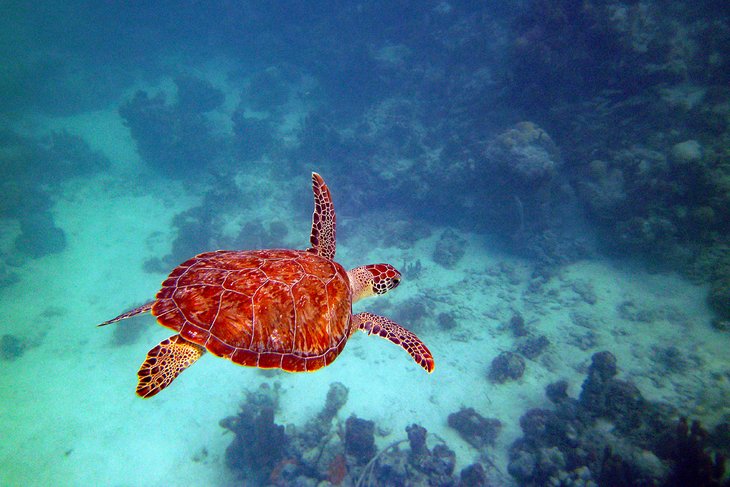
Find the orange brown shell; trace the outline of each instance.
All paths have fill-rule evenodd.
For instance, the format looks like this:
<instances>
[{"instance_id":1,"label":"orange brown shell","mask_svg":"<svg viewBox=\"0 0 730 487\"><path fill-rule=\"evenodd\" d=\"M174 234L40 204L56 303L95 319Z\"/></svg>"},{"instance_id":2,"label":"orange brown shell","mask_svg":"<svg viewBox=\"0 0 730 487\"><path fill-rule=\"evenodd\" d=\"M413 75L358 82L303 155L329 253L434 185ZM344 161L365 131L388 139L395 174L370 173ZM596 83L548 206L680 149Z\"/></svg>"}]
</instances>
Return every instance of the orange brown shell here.
<instances>
[{"instance_id":1,"label":"orange brown shell","mask_svg":"<svg viewBox=\"0 0 730 487\"><path fill-rule=\"evenodd\" d=\"M160 324L177 331L186 340L204 346L212 353L241 365L265 368L279 368L294 372L316 370L332 363L342 350L350 334L352 297L347 273L341 265L311 252L294 250L258 250L254 251L219 251L200 254L177 267L163 283L152 309Z\"/></svg>"}]
</instances>

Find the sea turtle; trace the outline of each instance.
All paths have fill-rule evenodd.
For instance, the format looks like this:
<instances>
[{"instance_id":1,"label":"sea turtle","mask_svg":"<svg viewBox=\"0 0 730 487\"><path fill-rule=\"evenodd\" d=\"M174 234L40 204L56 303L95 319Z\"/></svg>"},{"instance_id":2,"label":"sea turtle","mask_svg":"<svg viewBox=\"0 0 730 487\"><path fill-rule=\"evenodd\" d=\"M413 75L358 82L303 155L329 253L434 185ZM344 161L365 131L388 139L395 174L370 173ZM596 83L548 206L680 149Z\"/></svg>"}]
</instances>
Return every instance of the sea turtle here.
<instances>
[{"instance_id":1,"label":"sea turtle","mask_svg":"<svg viewBox=\"0 0 730 487\"><path fill-rule=\"evenodd\" d=\"M329 189L319 174L312 173L314 208L309 248L305 250L277 249L242 251L213 251L200 254L176 267L162 285L154 300L98 325L107 325L150 310L160 324L178 332L150 350L138 373L137 395L145 398L153 396L169 385L177 376L205 353L206 349L239 365L281 369L292 372L314 371L332 363L341 352L350 336L357 330L385 338L405 349L420 366L430 373L434 370L434 360L429 350L417 336L388 318L365 312L352 315L352 304L365 297L383 294L400 284L401 274L390 264L370 264L347 271L335 260L335 212Z\"/></svg>"}]
</instances>

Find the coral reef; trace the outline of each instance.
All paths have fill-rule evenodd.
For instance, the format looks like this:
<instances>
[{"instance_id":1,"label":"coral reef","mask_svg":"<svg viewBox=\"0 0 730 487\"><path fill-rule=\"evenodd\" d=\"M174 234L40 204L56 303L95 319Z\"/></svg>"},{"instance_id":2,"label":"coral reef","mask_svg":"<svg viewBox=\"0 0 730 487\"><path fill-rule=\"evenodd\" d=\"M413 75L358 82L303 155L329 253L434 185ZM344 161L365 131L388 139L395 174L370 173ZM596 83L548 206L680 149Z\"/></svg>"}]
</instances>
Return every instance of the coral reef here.
<instances>
[{"instance_id":1,"label":"coral reef","mask_svg":"<svg viewBox=\"0 0 730 487\"><path fill-rule=\"evenodd\" d=\"M47 136L36 140L19 136L11 132L0 130L0 154L4 160L0 170L0 216L14 219L19 222L21 232L15 240L15 247L19 254L33 258L38 258L65 250L67 243L65 232L57 226L52 213L53 199L61 184L71 178L89 175L107 168L110 162L103 154L91 149L82 138L64 131L54 132Z\"/></svg>"},{"instance_id":2,"label":"coral reef","mask_svg":"<svg viewBox=\"0 0 730 487\"><path fill-rule=\"evenodd\" d=\"M273 470L284 457L287 452L287 438L283 426L275 423L274 416L278 403L278 383L272 388L265 383L259 391L252 393L248 393L247 401L242 406L237 416L228 417L220 421L221 426L233 432L235 436L232 442L226 450L226 462L230 469L238 473L241 477L250 479L262 484L269 480Z\"/></svg>"},{"instance_id":3,"label":"coral reef","mask_svg":"<svg viewBox=\"0 0 730 487\"><path fill-rule=\"evenodd\" d=\"M457 412L451 413L448 417L448 425L458 431L461 436L476 449L482 449L488 446L492 446L500 432L502 425L498 419L483 417L472 408L463 408Z\"/></svg>"},{"instance_id":4,"label":"coral reef","mask_svg":"<svg viewBox=\"0 0 730 487\"><path fill-rule=\"evenodd\" d=\"M452 313L443 312L438 314L437 318L437 322L440 328L444 330L451 330L457 326L457 322Z\"/></svg>"},{"instance_id":5,"label":"coral reef","mask_svg":"<svg viewBox=\"0 0 730 487\"><path fill-rule=\"evenodd\" d=\"M0 359L8 361L12 361L22 356L28 347L28 344L22 339L10 334L4 334L0 339Z\"/></svg>"},{"instance_id":6,"label":"coral reef","mask_svg":"<svg viewBox=\"0 0 730 487\"><path fill-rule=\"evenodd\" d=\"M376 451L374 439L375 422L362 419L352 416L347 419L345 427L345 449L346 453L354 458L356 463L360 465L366 464L374 455Z\"/></svg>"},{"instance_id":7,"label":"coral reef","mask_svg":"<svg viewBox=\"0 0 730 487\"><path fill-rule=\"evenodd\" d=\"M205 113L217 109L224 103L225 99L224 93L206 80L188 75L177 76L174 81L177 89L177 97L176 104L179 110L190 113Z\"/></svg>"},{"instance_id":8,"label":"coral reef","mask_svg":"<svg viewBox=\"0 0 730 487\"><path fill-rule=\"evenodd\" d=\"M249 392L237 415L225 418L219 424L236 435L226 451L226 463L242 480L260 485L349 485L360 486L377 485L387 486L410 485L469 486L490 485L487 473L482 463L475 463L464 468L459 476L455 476L456 454L438 437L429 445L428 431L422 425L412 424L406 427L406 439L395 441L381 449L377 448L375 440L376 422L352 415L343 422L337 420L337 413L347 401L347 388L339 383L331 383L323 410L303 426L289 425L285 428L275 423L274 414L277 407L280 388L276 382L273 387L265 383L256 392ZM453 422L478 449L492 445L501 427L500 421L481 417L471 409L455 413ZM410 448L400 449L405 442ZM479 430L474 432L469 429L475 427Z\"/></svg>"},{"instance_id":9,"label":"coral reef","mask_svg":"<svg viewBox=\"0 0 730 487\"><path fill-rule=\"evenodd\" d=\"M232 115L234 135L234 144L237 156L241 159L245 161L257 160L269 150L271 149L275 139L275 125L268 118L248 117L244 108L240 107Z\"/></svg>"},{"instance_id":10,"label":"coral reef","mask_svg":"<svg viewBox=\"0 0 730 487\"><path fill-rule=\"evenodd\" d=\"M524 374L525 368L525 361L523 357L516 353L508 351L504 351L492 360L487 377L493 382L500 383L504 383L511 380L517 380Z\"/></svg>"},{"instance_id":11,"label":"coral reef","mask_svg":"<svg viewBox=\"0 0 730 487\"><path fill-rule=\"evenodd\" d=\"M397 448L407 440L395 442L379 452L362 470L355 485L359 486L374 485L392 486L403 485L455 485L453 474L456 462L455 453L442 442L438 443L430 450L427 445L427 429L415 424L406 428L410 449L407 453Z\"/></svg>"},{"instance_id":12,"label":"coral reef","mask_svg":"<svg viewBox=\"0 0 730 487\"><path fill-rule=\"evenodd\" d=\"M271 67L254 73L248 81L248 85L242 96L245 106L254 111L270 111L278 108L287 102L289 95L289 89L286 84L285 73L280 69L276 67Z\"/></svg>"},{"instance_id":13,"label":"coral reef","mask_svg":"<svg viewBox=\"0 0 730 487\"><path fill-rule=\"evenodd\" d=\"M593 355L579 398L575 400L567 395L568 384L564 380L546 387L546 395L555 406L555 410L539 408L529 409L520 419L523 436L514 442L510 449L509 473L523 485L531 486L545 485L722 485L722 457L712 452L710 435L696 423L690 429L683 418L677 423L677 410L667 405L646 400L635 385L616 378L618 371L615 357L608 352L600 352Z\"/></svg>"},{"instance_id":14,"label":"coral reef","mask_svg":"<svg viewBox=\"0 0 730 487\"><path fill-rule=\"evenodd\" d=\"M121 105L118 110L136 143L139 154L148 164L165 176L176 179L200 178L202 170L209 166L221 153L222 144L214 136L209 122L203 113L217 101L215 93L211 88L188 80L180 79L178 84L179 96L176 103L168 103L164 94L159 93L151 97L146 91L137 91L133 97Z\"/></svg>"},{"instance_id":15,"label":"coral reef","mask_svg":"<svg viewBox=\"0 0 730 487\"><path fill-rule=\"evenodd\" d=\"M466 240L451 229L448 229L443 232L434 249L432 257L435 262L449 269L453 268L464 255L465 253Z\"/></svg>"},{"instance_id":16,"label":"coral reef","mask_svg":"<svg viewBox=\"0 0 730 487\"><path fill-rule=\"evenodd\" d=\"M538 336L533 336L523 337L518 340L516 346L516 352L522 356L532 360L536 359L551 343L545 335L540 335Z\"/></svg>"},{"instance_id":17,"label":"coral reef","mask_svg":"<svg viewBox=\"0 0 730 487\"><path fill-rule=\"evenodd\" d=\"M61 252L66 248L67 242L65 232L60 228L55 225L52 215L48 212L40 213L28 213L20 219L21 234L15 239L15 248L22 254L27 255L33 258L38 258L47 255Z\"/></svg>"},{"instance_id":18,"label":"coral reef","mask_svg":"<svg viewBox=\"0 0 730 487\"><path fill-rule=\"evenodd\" d=\"M516 337L522 337L527 335L528 331L523 317L520 312L515 311L508 322L508 326L512 333Z\"/></svg>"}]
</instances>

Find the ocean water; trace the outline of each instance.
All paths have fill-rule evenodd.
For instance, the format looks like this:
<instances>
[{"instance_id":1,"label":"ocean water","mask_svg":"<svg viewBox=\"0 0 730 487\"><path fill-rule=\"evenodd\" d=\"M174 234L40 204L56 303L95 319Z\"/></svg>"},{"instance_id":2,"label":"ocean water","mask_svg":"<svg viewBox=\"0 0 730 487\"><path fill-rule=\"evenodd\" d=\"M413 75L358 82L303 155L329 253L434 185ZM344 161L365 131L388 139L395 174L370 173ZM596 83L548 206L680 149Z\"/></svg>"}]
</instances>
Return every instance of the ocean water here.
<instances>
[{"instance_id":1,"label":"ocean water","mask_svg":"<svg viewBox=\"0 0 730 487\"><path fill-rule=\"evenodd\" d=\"M0 307L0 485L226 486L231 485L475 485L508 486L728 485L723 461L730 453L730 79L730 19L724 1L530 1L511 2L157 2L153 5L73 1L6 4L0 22ZM396 290L356 302L352 311L382 315L417 335L433 355L435 369L429 374L395 343L355 331L334 363L308 374L241 366L208 352L158 394L145 399L136 396L137 372L152 347L176 333L146 313L103 327L96 325L153 300L170 271L195 255L211 250L308 249L312 222L311 172L320 173L330 189L337 219L336 260L346 270L373 263L391 263L403 276ZM284 329L258 322L262 353L291 338ZM307 320L296 332L335 343L344 335ZM192 312L211 308L190 297ZM271 283L288 279L272 270ZM239 302L228 293L221 305Z\"/></svg>"}]
</instances>

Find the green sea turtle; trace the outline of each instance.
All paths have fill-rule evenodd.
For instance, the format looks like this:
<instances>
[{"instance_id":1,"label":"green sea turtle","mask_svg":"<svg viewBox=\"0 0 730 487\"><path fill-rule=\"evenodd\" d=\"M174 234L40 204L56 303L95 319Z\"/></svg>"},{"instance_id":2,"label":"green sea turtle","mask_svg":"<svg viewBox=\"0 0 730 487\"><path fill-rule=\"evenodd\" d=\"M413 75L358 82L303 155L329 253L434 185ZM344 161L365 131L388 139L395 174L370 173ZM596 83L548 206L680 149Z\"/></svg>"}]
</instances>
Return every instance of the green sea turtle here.
<instances>
[{"instance_id":1,"label":"green sea turtle","mask_svg":"<svg viewBox=\"0 0 730 487\"><path fill-rule=\"evenodd\" d=\"M434 370L434 360L429 350L417 336L388 318L365 312L352 314L352 304L365 297L384 294L400 284L401 274L390 264L370 264L347 271L335 260L336 217L330 191L321 176L313 172L314 209L310 239L311 247L305 250L277 249L242 251L217 251L202 253L176 267L162 285L154 300L105 322L100 327L150 310L160 324L178 332L151 349L138 372L137 395L150 398L166 387L183 371L207 351L240 365L264 368L279 368L291 372L314 371L332 363L343 349L348 339L357 330L385 338L405 349L418 364L430 373Z\"/></svg>"}]
</instances>

